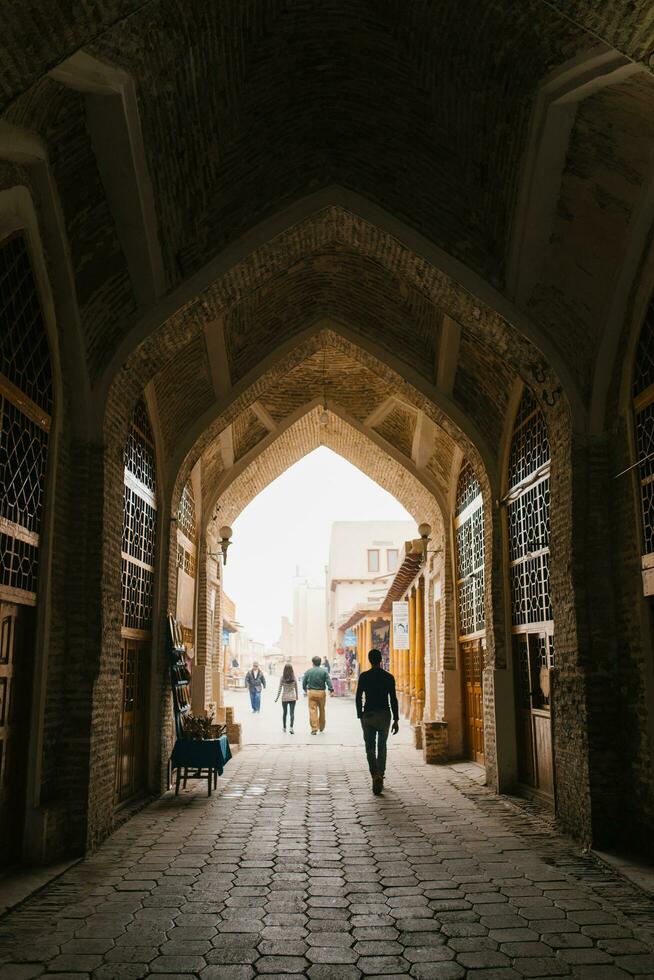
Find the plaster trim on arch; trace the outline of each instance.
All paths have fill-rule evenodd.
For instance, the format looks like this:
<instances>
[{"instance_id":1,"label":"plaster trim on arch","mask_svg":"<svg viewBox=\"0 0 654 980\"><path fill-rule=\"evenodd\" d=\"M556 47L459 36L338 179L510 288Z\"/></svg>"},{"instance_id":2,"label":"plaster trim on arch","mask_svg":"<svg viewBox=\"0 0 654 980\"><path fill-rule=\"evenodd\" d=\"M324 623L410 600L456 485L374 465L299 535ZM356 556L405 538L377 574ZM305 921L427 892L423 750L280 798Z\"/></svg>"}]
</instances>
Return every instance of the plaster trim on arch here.
<instances>
[{"instance_id":1,"label":"plaster trim on arch","mask_svg":"<svg viewBox=\"0 0 654 980\"><path fill-rule=\"evenodd\" d=\"M136 299L141 309L146 309L162 297L166 286L153 191L148 167L139 114L135 82L129 73L80 50L60 64L49 73L54 80L67 87L83 93L85 97L86 120L98 165L122 248L125 254Z\"/></svg>"},{"instance_id":2,"label":"plaster trim on arch","mask_svg":"<svg viewBox=\"0 0 654 980\"><path fill-rule=\"evenodd\" d=\"M52 287L47 281L47 293L43 291L52 307L52 319L63 326L57 337L53 336L51 346L57 345L57 356L60 349L67 367L68 393L71 400L70 422L73 432L83 437L88 436L90 388L85 356L85 346L78 306L75 281L70 258L64 218L55 181L52 174L46 146L40 137L29 131L0 120L0 159L10 160L30 169L39 199L42 217L42 235L32 197L26 187L15 188L22 194L21 200L15 199L17 212L32 230L32 238L40 244L41 236L48 256L53 275ZM47 277L45 257L41 257L34 274L43 278L42 291Z\"/></svg>"},{"instance_id":3,"label":"plaster trim on arch","mask_svg":"<svg viewBox=\"0 0 654 980\"><path fill-rule=\"evenodd\" d=\"M495 454L476 427L449 398L410 367L400 362L391 354L376 344L360 336L340 322L322 319L287 341L260 361L258 365L234 386L229 395L217 401L198 418L177 441L175 452L169 462L168 473L172 486L186 457L192 452L197 441L207 429L241 397L247 397L248 391L253 388L252 401L256 401L261 395L259 384L281 359L312 339L327 342L331 333L372 356L380 363L398 374L398 387L407 385L446 416L456 430L465 436L480 454L492 488L496 485L497 469ZM417 406L408 402L413 411L421 410L430 417L424 406ZM398 393L397 401L404 405ZM438 424L438 419L432 419Z\"/></svg>"},{"instance_id":4,"label":"plaster trim on arch","mask_svg":"<svg viewBox=\"0 0 654 980\"><path fill-rule=\"evenodd\" d=\"M305 196L256 225L221 252L198 272L175 289L133 325L108 362L97 386L104 402L113 379L135 350L160 326L261 246L329 207L336 207L356 216L393 237L411 252L453 281L468 298L473 316L479 317L478 304L484 305L515 328L540 351L558 377L570 402L573 426L585 428L586 410L576 382L564 359L544 332L510 300L462 263L382 208L356 193L338 185L333 185Z\"/></svg>"},{"instance_id":5,"label":"plaster trim on arch","mask_svg":"<svg viewBox=\"0 0 654 980\"><path fill-rule=\"evenodd\" d=\"M525 308L537 280L544 251L552 231L570 136L573 128L579 103L602 88L618 84L643 68L614 50L601 45L578 55L558 67L543 79L538 89L531 117L511 232L507 263L507 293L520 308Z\"/></svg>"},{"instance_id":6,"label":"plaster trim on arch","mask_svg":"<svg viewBox=\"0 0 654 980\"><path fill-rule=\"evenodd\" d=\"M275 431L265 436L246 454L231 467L218 482L212 494L207 494L203 507L203 533L210 522L213 510L220 498L233 483L254 464L262 453L271 447L290 429L313 411L323 406L323 397L317 397L306 403L286 418ZM412 461L387 442L373 430L368 429L350 416L340 405L327 399L326 406L330 414L336 417L371 443L382 453L388 456L405 469L411 477L433 496L443 521L448 513L445 499L440 488L422 472L415 467Z\"/></svg>"}]
</instances>

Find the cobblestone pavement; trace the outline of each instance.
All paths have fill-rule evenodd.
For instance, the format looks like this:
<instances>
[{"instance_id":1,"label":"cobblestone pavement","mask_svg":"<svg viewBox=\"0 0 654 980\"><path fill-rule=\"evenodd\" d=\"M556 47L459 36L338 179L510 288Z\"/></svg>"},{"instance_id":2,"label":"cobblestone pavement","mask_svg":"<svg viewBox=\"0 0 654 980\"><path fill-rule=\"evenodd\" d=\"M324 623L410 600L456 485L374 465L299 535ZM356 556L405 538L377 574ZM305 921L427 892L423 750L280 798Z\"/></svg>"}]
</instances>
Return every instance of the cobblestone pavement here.
<instances>
[{"instance_id":1,"label":"cobblestone pavement","mask_svg":"<svg viewBox=\"0 0 654 980\"><path fill-rule=\"evenodd\" d=\"M484 978L576 976L594 980L654 976L654 958L649 943L654 904L650 898L590 857L583 857L538 816L488 792L456 767L425 767L411 746L394 746L384 797L372 797L361 748L320 745L249 747L236 756L221 779L219 793L209 800L200 782L177 799L170 794L139 812L89 859L79 863L0 921L1 979L26 980L48 971L64 978L137 979L152 974L207 980L245 980L256 975L339 980L361 977Z\"/></svg>"}]
</instances>

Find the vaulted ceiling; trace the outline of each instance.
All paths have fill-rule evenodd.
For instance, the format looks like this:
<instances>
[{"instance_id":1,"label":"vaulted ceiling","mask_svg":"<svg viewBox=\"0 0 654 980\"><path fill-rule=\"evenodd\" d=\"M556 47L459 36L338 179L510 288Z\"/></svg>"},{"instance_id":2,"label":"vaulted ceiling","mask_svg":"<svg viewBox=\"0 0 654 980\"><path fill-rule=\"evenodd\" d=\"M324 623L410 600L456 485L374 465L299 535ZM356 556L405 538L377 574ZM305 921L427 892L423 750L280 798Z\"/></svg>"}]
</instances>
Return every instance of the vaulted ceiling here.
<instances>
[{"instance_id":1,"label":"vaulted ceiling","mask_svg":"<svg viewBox=\"0 0 654 980\"><path fill-rule=\"evenodd\" d=\"M77 351L101 427L107 400L128 404L148 384L156 404L169 479L202 456L212 480L254 454L323 397L342 416L445 487L456 446L492 465L501 441L512 384L520 377L551 393L561 387L577 427L604 426L605 393L626 327L626 312L654 220L654 12L647 0L479 0L416 0L230 0L214 5L201 0L102 0L82 10L34 1L0 13L0 189L26 187L38 215L62 333Z\"/></svg>"}]
</instances>

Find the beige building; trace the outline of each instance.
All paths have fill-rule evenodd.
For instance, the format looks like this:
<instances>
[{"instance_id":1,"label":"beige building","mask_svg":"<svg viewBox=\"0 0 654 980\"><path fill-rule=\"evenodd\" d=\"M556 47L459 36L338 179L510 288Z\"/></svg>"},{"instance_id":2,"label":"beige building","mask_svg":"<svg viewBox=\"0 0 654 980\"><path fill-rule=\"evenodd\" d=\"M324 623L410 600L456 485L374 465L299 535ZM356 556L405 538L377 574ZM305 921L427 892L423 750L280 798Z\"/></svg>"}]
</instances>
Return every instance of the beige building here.
<instances>
[{"instance_id":1,"label":"beige building","mask_svg":"<svg viewBox=\"0 0 654 980\"><path fill-rule=\"evenodd\" d=\"M306 578L299 576L294 579L293 590L292 662L296 673L299 677L309 665L312 657L317 655L324 658L327 653L327 638L325 612L325 588L310 583Z\"/></svg>"},{"instance_id":2,"label":"beige building","mask_svg":"<svg viewBox=\"0 0 654 980\"><path fill-rule=\"evenodd\" d=\"M338 658L342 658L344 627L356 610L377 609L386 593L403 555L404 543L416 535L416 524L411 521L338 521L332 525L327 573L327 624L329 656L335 666L340 664Z\"/></svg>"}]
</instances>

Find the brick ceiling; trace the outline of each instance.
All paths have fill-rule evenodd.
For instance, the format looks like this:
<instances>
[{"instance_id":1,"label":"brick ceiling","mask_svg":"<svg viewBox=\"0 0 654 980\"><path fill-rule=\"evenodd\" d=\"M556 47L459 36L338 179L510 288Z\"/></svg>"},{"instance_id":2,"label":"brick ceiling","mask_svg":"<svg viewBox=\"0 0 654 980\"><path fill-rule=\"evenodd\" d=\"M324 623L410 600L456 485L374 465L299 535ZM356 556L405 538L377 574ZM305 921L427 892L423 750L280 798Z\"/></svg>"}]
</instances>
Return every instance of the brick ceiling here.
<instances>
[{"instance_id":1,"label":"brick ceiling","mask_svg":"<svg viewBox=\"0 0 654 980\"><path fill-rule=\"evenodd\" d=\"M88 386L101 399L128 404L150 383L156 399L166 465L187 469L201 455L217 480L223 465L249 458L324 391L341 413L405 460L420 455L422 468L446 488L455 447L491 458L501 441L511 388L518 376L553 391L560 384L573 407L589 409L618 277L652 172L654 15L648 0L480 0L475 4L452 0L222 0L100 0L83 8L26 1L0 14L0 120L41 141L61 223ZM551 73L607 46L638 63L631 74L584 96L574 117L552 206L553 218L526 293L518 302L511 281L511 259L520 190L535 108ZM143 155L152 195L153 237L161 259L162 291L150 306L142 298L91 124L97 101L56 72L79 51L127 77L134 88ZM303 200L335 186L388 217L385 225L334 203L263 234L261 229ZM39 207L43 184L24 155L3 153L0 133L0 188L26 186ZM446 366L447 323L458 324L457 356ZM316 337L313 325L324 320L335 324L335 337ZM220 342L223 378L217 378L216 345Z\"/></svg>"}]
</instances>

